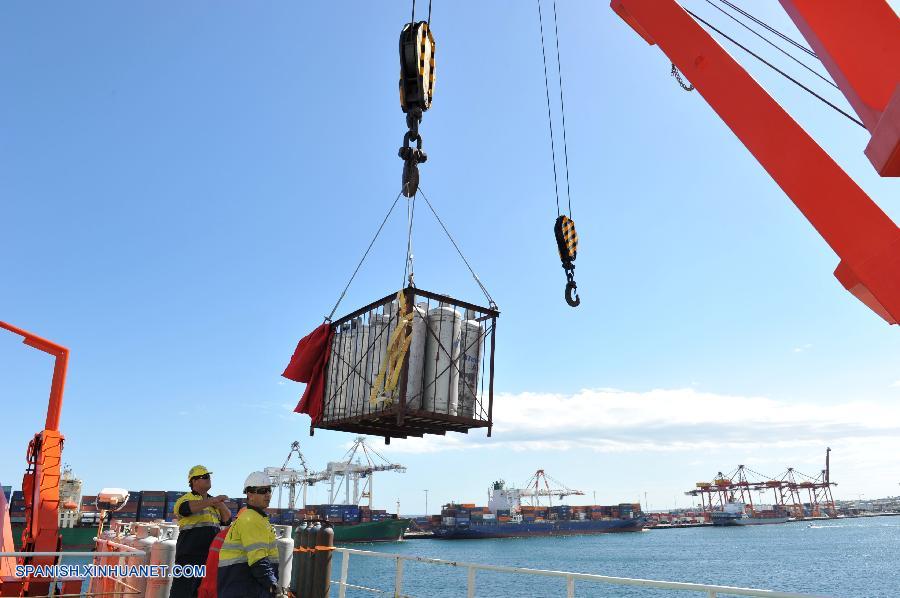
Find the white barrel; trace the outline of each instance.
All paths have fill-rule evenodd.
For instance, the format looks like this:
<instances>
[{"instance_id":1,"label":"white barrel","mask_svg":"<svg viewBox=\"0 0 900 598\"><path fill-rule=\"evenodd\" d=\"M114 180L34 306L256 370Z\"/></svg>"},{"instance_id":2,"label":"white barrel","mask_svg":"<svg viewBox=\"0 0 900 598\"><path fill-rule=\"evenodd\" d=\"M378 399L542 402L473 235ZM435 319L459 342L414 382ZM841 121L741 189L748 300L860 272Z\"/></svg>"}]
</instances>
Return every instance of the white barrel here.
<instances>
[{"instance_id":1,"label":"white barrel","mask_svg":"<svg viewBox=\"0 0 900 598\"><path fill-rule=\"evenodd\" d=\"M398 321L398 315L387 312L386 313L373 315L370 320L370 336L372 360L370 373L370 387L374 387L377 381L378 376L387 358L387 350L390 337L397 325ZM379 394L383 391L381 386L377 390Z\"/></svg>"},{"instance_id":2,"label":"white barrel","mask_svg":"<svg viewBox=\"0 0 900 598\"><path fill-rule=\"evenodd\" d=\"M345 415L349 417L360 415L365 409L364 401L368 401L368 397L371 383L368 373L371 359L369 352L369 326L362 323L362 318L357 318L351 322L350 343L347 386L348 396Z\"/></svg>"},{"instance_id":3,"label":"white barrel","mask_svg":"<svg viewBox=\"0 0 900 598\"><path fill-rule=\"evenodd\" d=\"M279 586L289 589L292 572L292 566L294 546L294 541L292 537L292 530L291 526L283 525L273 525L279 557Z\"/></svg>"},{"instance_id":4,"label":"white barrel","mask_svg":"<svg viewBox=\"0 0 900 598\"><path fill-rule=\"evenodd\" d=\"M332 346L327 371L325 404L322 418L328 420L341 419L347 411L347 396L348 390L347 375L349 371L347 363L349 359L350 345L350 325L346 323L335 331L332 342Z\"/></svg>"},{"instance_id":5,"label":"white barrel","mask_svg":"<svg viewBox=\"0 0 900 598\"><path fill-rule=\"evenodd\" d=\"M178 526L173 524L162 524L160 528L158 541L152 544L150 565L165 565L169 574L165 577L153 577L147 580L145 598L168 598L172 583L171 570L175 560L176 543L178 534Z\"/></svg>"},{"instance_id":6,"label":"white barrel","mask_svg":"<svg viewBox=\"0 0 900 598\"><path fill-rule=\"evenodd\" d=\"M477 386L480 362L482 339L485 331L477 320L464 320L461 326L459 368L460 374L458 400L458 416L472 418L476 417L475 409L478 390Z\"/></svg>"},{"instance_id":7,"label":"white barrel","mask_svg":"<svg viewBox=\"0 0 900 598\"><path fill-rule=\"evenodd\" d=\"M460 331L462 316L456 309L446 306L431 309L427 317L428 332L425 347L424 386L423 408L429 411L452 415L457 415L459 376L458 364Z\"/></svg>"},{"instance_id":8,"label":"white barrel","mask_svg":"<svg viewBox=\"0 0 900 598\"><path fill-rule=\"evenodd\" d=\"M419 303L414 307L412 325L411 340L408 352L408 368L406 394L406 409L421 410L423 402L423 381L425 361L425 353L428 335L427 328L427 303Z\"/></svg>"},{"instance_id":9,"label":"white barrel","mask_svg":"<svg viewBox=\"0 0 900 598\"><path fill-rule=\"evenodd\" d=\"M421 409L422 401L422 379L424 368L424 356L427 332L426 327L426 303L420 303L413 308L414 315L411 328L411 339L408 351L409 366L407 379L406 396L407 409ZM373 361L371 371L371 383L373 386L386 360L389 341L399 323L400 314L396 312L397 307L396 302L391 307L391 311L382 315L373 315L370 333ZM399 393L396 391L391 394L391 398L395 402L399 401ZM384 384L390 372L385 371ZM379 386L379 394L383 394L383 389Z\"/></svg>"}]
</instances>

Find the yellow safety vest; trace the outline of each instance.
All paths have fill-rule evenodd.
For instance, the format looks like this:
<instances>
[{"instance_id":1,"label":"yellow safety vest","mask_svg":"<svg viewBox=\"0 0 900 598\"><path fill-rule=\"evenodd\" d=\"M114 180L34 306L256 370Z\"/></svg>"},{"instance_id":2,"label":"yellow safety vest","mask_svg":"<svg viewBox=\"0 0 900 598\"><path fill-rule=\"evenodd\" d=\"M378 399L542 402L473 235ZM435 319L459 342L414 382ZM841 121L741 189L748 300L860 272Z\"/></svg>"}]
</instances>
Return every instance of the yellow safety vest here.
<instances>
[{"instance_id":1,"label":"yellow safety vest","mask_svg":"<svg viewBox=\"0 0 900 598\"><path fill-rule=\"evenodd\" d=\"M262 558L268 557L277 572L279 557L274 530L268 519L252 508L247 508L237 518L229 529L219 552L219 568L240 564L251 566Z\"/></svg>"},{"instance_id":2,"label":"yellow safety vest","mask_svg":"<svg viewBox=\"0 0 900 598\"><path fill-rule=\"evenodd\" d=\"M183 516L179 514L179 510L182 504L187 501L193 501L202 500L205 498L192 492L189 492L178 499L175 504L173 510L178 519L178 524L181 531L203 527L213 527L219 529L221 521L219 511L214 507L208 506L199 511L189 516Z\"/></svg>"}]
</instances>

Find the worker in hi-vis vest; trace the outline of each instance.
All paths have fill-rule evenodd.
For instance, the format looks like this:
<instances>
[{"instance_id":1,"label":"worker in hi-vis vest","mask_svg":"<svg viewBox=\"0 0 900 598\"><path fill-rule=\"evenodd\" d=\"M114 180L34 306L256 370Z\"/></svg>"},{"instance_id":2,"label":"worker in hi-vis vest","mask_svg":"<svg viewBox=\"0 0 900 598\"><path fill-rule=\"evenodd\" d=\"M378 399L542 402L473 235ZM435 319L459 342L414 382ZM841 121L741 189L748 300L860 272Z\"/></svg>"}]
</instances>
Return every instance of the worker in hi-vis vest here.
<instances>
[{"instance_id":1,"label":"worker in hi-vis vest","mask_svg":"<svg viewBox=\"0 0 900 598\"><path fill-rule=\"evenodd\" d=\"M173 508L174 514L178 517L179 533L176 544L175 565L205 565L210 546L221 527L230 523L231 514L224 504L228 497L224 495L210 496L208 491L211 487L211 472L201 465L196 465L189 470L188 477L190 491L179 498ZM203 577L175 577L173 581L169 598L190 598L196 596Z\"/></svg>"},{"instance_id":2,"label":"worker in hi-vis vest","mask_svg":"<svg viewBox=\"0 0 900 598\"><path fill-rule=\"evenodd\" d=\"M279 557L274 530L265 511L271 500L270 478L264 472L253 472L247 478L244 485L244 491L247 497L247 508L239 514L233 525L229 529L219 552L217 586L219 598L242 598L265 597L285 593L278 585Z\"/></svg>"}]
</instances>

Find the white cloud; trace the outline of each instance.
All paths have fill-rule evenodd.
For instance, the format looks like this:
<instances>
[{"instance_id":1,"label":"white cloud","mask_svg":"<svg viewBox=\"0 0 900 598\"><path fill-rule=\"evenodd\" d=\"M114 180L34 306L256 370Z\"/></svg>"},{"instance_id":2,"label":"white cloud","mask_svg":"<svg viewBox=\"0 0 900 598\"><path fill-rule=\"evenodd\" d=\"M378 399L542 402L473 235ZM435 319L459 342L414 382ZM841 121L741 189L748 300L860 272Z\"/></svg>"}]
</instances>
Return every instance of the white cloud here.
<instances>
[{"instance_id":1,"label":"white cloud","mask_svg":"<svg viewBox=\"0 0 900 598\"><path fill-rule=\"evenodd\" d=\"M896 380L891 386L892 387L900 387L900 380Z\"/></svg>"},{"instance_id":2,"label":"white cloud","mask_svg":"<svg viewBox=\"0 0 900 598\"><path fill-rule=\"evenodd\" d=\"M812 348L813 346L814 345L808 343L798 347L794 347L793 352L795 353L799 353L804 352Z\"/></svg>"},{"instance_id":3,"label":"white cloud","mask_svg":"<svg viewBox=\"0 0 900 598\"><path fill-rule=\"evenodd\" d=\"M726 395L701 392L692 388L630 392L612 389L584 390L574 395L526 393L498 395L495 400L493 437L489 439L476 432L466 436L452 434L442 437L411 438L390 447L392 453L413 453L476 450L533 451L565 452L575 450L608 453L694 453L716 449L743 451L823 447L828 443L875 447L900 443L900 406L859 401L830 405L782 402L764 397Z\"/></svg>"}]
</instances>

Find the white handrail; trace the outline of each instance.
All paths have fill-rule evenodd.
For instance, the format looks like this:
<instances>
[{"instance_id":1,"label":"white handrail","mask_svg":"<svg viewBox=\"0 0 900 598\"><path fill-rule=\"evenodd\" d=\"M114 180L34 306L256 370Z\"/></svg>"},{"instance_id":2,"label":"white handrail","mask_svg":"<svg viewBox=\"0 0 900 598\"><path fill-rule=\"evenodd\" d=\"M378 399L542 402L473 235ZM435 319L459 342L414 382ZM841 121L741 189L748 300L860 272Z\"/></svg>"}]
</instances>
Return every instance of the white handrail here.
<instances>
[{"instance_id":1,"label":"white handrail","mask_svg":"<svg viewBox=\"0 0 900 598\"><path fill-rule=\"evenodd\" d=\"M400 596L403 577L403 562L408 561L464 568L468 568L467 583L467 596L474 597L475 585L475 573L480 570L517 574L560 578L565 579L568 597L573 598L575 594L575 581L602 583L623 586L638 586L657 589L666 589L705 593L708 598L716 598L720 594L757 597L762 598L827 598L819 595L804 594L761 589L705 584L618 577L592 574L491 565L459 561L452 561L426 557L336 547L335 551L342 553L341 574L340 580L336 582L339 587L339 598L346 598L346 588L351 586L347 583L350 555L355 555L395 560L396 566L394 596Z\"/></svg>"}]
</instances>

